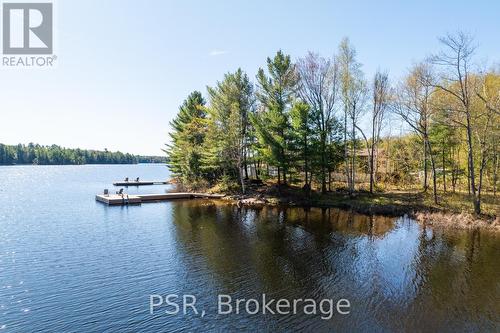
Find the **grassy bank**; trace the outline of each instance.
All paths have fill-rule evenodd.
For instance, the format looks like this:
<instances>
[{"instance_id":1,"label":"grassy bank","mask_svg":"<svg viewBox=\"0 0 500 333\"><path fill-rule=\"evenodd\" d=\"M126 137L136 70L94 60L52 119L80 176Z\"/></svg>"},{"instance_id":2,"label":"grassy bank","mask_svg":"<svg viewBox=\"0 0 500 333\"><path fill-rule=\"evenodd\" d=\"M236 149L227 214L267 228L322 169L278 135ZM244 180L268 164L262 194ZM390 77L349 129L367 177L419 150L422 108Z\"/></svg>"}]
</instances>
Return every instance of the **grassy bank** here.
<instances>
[{"instance_id":1,"label":"grassy bank","mask_svg":"<svg viewBox=\"0 0 500 333\"><path fill-rule=\"evenodd\" d=\"M228 187L220 184L210 188L194 189L175 182L178 191L196 191L226 194L225 200L240 206L260 207L267 205L281 205L302 207L337 208L350 210L363 214L372 215L401 216L406 214L425 224L448 228L465 229L481 228L500 232L500 196L495 196L489 192L482 195L482 215L474 215L470 197L466 192L440 192L439 197L439 203L435 205L431 189L426 194L417 188L409 189L387 188L379 190L372 194L362 190L351 196L342 188L342 184L335 184L336 191L330 191L324 194L314 190L307 194L300 186L290 185L278 187L273 181L259 184L249 184L246 188L246 194L241 194L238 186Z\"/></svg>"},{"instance_id":2,"label":"grassy bank","mask_svg":"<svg viewBox=\"0 0 500 333\"><path fill-rule=\"evenodd\" d=\"M466 229L479 228L500 231L500 198L489 194L484 194L482 203L483 213L479 216L474 215L470 199L467 193L442 193L439 197L439 204L435 204L431 193L426 193L416 190L389 190L372 194L361 192L352 197L342 190L322 194L313 190L308 196L300 187L290 186L279 186L268 184L256 187L249 187L245 195L237 194L228 195L227 199L239 205L248 206L277 205L285 205L311 207L332 207L352 210L359 213L368 214L398 216L408 214L423 223L450 228Z\"/></svg>"}]
</instances>

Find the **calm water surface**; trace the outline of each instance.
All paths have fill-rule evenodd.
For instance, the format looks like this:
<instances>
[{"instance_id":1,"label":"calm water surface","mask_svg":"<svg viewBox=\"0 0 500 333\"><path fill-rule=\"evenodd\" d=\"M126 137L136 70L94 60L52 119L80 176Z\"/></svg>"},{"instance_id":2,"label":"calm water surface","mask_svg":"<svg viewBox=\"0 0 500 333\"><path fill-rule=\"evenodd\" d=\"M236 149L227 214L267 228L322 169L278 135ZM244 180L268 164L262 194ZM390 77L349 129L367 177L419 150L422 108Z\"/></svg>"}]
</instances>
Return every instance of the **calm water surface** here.
<instances>
[{"instance_id":1,"label":"calm water surface","mask_svg":"<svg viewBox=\"0 0 500 333\"><path fill-rule=\"evenodd\" d=\"M169 174L163 165L122 165L118 166L28 166L0 167L0 332L118 332L225 331L404 331L498 331L500 327L500 237L491 234L475 232L444 232L421 227L408 218L369 217L338 210L265 208L260 210L241 209L204 200L153 203L126 207L108 207L94 201L94 195L106 187L116 191L109 183L120 178L165 179ZM260 298L263 292L270 298L349 299L352 313L327 320L300 312L296 315L217 315L217 294L229 294L234 298ZM149 294L195 294L198 307L206 310L206 316L170 316L160 311L149 314ZM129 188L128 193L165 192L166 186Z\"/></svg>"}]
</instances>

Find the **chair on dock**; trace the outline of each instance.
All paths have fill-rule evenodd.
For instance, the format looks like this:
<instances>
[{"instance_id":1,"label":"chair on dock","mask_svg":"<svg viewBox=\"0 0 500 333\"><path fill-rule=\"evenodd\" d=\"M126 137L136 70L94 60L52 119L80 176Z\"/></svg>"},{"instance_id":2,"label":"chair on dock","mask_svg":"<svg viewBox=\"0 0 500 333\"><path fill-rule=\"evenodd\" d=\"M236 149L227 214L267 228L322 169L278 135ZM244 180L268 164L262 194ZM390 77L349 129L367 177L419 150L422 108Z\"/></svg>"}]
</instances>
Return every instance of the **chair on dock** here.
<instances>
[{"instance_id":1,"label":"chair on dock","mask_svg":"<svg viewBox=\"0 0 500 333\"><path fill-rule=\"evenodd\" d=\"M129 203L129 198L128 194L125 195L125 197L122 193L122 205L128 205Z\"/></svg>"},{"instance_id":2,"label":"chair on dock","mask_svg":"<svg viewBox=\"0 0 500 333\"><path fill-rule=\"evenodd\" d=\"M109 196L109 190L108 189L104 189L103 193L105 196Z\"/></svg>"}]
</instances>

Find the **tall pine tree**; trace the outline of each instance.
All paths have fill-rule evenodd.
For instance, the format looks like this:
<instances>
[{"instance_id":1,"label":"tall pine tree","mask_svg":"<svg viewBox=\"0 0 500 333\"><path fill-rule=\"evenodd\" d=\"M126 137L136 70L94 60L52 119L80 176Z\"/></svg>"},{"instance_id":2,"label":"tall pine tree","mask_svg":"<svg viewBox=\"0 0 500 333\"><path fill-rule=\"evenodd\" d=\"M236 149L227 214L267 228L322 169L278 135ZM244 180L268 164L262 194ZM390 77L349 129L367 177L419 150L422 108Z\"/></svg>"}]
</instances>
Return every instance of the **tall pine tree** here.
<instances>
[{"instance_id":1,"label":"tall pine tree","mask_svg":"<svg viewBox=\"0 0 500 333\"><path fill-rule=\"evenodd\" d=\"M298 82L298 76L295 69L295 65L291 61L290 56L284 54L281 50L272 58L267 58L267 75L261 67L258 72L257 76L258 86L257 97L261 105L261 111L256 116L252 118L252 122L255 127L257 136L263 147L261 153L265 157L268 164L277 167L278 173L278 184L281 184L281 178L286 185L290 164L290 154L289 150L291 130L289 113Z\"/></svg>"},{"instance_id":2,"label":"tall pine tree","mask_svg":"<svg viewBox=\"0 0 500 333\"><path fill-rule=\"evenodd\" d=\"M170 124L173 130L170 134L172 141L167 147L166 151L169 159L168 165L171 171L175 176L180 178L184 184L189 184L196 185L197 182L208 176L203 174L201 148L204 142L206 133L206 118L205 101L199 91L193 91L179 108L179 111L175 119Z\"/></svg>"},{"instance_id":3,"label":"tall pine tree","mask_svg":"<svg viewBox=\"0 0 500 333\"><path fill-rule=\"evenodd\" d=\"M244 177L246 177L249 124L249 116L254 107L254 101L253 86L248 77L240 68L234 73L229 73L225 75L223 80L217 83L215 87L208 87L208 92L210 101L207 138L204 151L205 161L208 168L229 180L237 180L240 185L243 193L245 190Z\"/></svg>"}]
</instances>

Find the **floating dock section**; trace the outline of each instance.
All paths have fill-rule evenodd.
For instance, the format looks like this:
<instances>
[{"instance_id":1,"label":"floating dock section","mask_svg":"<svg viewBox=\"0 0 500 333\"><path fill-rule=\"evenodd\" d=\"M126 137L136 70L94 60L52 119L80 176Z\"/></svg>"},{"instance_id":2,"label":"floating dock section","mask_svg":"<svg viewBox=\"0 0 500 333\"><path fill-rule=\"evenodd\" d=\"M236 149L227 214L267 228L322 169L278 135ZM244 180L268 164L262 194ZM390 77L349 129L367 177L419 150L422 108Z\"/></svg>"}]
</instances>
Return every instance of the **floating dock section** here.
<instances>
[{"instance_id":1,"label":"floating dock section","mask_svg":"<svg viewBox=\"0 0 500 333\"><path fill-rule=\"evenodd\" d=\"M116 186L136 186L155 185L165 185L169 183L166 181L116 181L118 182L113 182L113 185Z\"/></svg>"},{"instance_id":2,"label":"floating dock section","mask_svg":"<svg viewBox=\"0 0 500 333\"><path fill-rule=\"evenodd\" d=\"M100 194L96 195L96 200L100 202L104 203L108 205L121 205L136 204L140 204L144 202L151 202L166 201L176 199L182 199L205 198L212 198L219 199L225 196L221 194L195 193L189 193L175 193L153 194L138 194L132 195L122 194L124 195L116 194L108 194L110 195Z\"/></svg>"}]
</instances>

